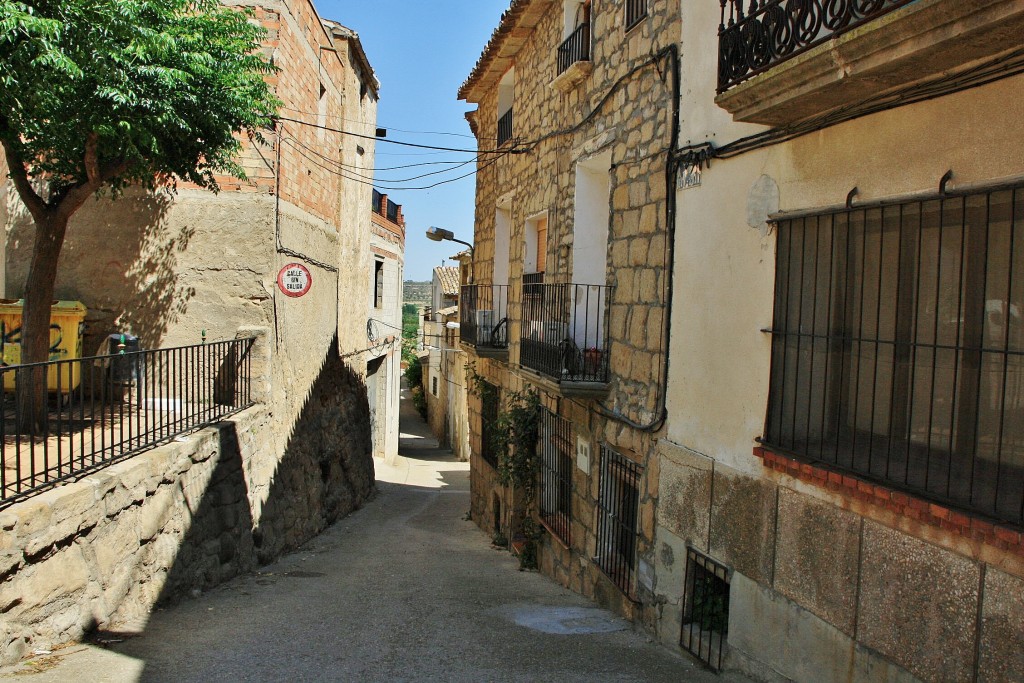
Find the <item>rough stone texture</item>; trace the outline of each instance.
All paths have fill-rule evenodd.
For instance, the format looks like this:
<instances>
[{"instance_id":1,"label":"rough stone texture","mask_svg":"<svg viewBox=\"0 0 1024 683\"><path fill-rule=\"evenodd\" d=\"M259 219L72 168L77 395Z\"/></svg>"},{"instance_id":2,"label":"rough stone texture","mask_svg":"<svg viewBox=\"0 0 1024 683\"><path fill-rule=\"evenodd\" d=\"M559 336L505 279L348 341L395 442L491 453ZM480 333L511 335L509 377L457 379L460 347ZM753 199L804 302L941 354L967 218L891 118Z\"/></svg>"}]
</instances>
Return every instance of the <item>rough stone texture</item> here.
<instances>
[{"instance_id":1,"label":"rough stone texture","mask_svg":"<svg viewBox=\"0 0 1024 683\"><path fill-rule=\"evenodd\" d=\"M658 495L657 523L679 538L702 550L707 551L708 532L711 504L712 460L662 439L658 446L661 472Z\"/></svg>"},{"instance_id":2,"label":"rough stone texture","mask_svg":"<svg viewBox=\"0 0 1024 683\"><path fill-rule=\"evenodd\" d=\"M713 482L710 555L759 583L771 585L772 581L774 546L774 536L776 528L776 487L771 482L751 478L721 467L716 467Z\"/></svg>"},{"instance_id":3,"label":"rough stone texture","mask_svg":"<svg viewBox=\"0 0 1024 683\"><path fill-rule=\"evenodd\" d=\"M1011 683L1024 680L1024 580L999 571L987 566L985 578L982 611L980 652L978 681Z\"/></svg>"},{"instance_id":4,"label":"rough stone texture","mask_svg":"<svg viewBox=\"0 0 1024 683\"><path fill-rule=\"evenodd\" d=\"M933 681L970 680L973 669L980 569L977 564L967 559L869 521L865 521L860 586L858 640L868 647L893 660L924 680Z\"/></svg>"},{"instance_id":5,"label":"rough stone texture","mask_svg":"<svg viewBox=\"0 0 1024 683\"><path fill-rule=\"evenodd\" d=\"M857 577L859 565L860 517L829 504L818 501L785 488L780 488L774 581L775 589L850 636L854 635Z\"/></svg>"}]
</instances>

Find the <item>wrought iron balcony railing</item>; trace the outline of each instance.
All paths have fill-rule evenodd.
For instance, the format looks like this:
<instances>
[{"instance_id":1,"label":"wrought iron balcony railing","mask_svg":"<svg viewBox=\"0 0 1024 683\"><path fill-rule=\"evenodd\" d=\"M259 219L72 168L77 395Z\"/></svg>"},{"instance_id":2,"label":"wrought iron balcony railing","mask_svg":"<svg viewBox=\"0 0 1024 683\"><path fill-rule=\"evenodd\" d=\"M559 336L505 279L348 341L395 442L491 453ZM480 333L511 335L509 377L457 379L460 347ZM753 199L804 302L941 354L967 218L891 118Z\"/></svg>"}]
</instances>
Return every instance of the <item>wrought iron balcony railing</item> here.
<instances>
[{"instance_id":1,"label":"wrought iron balcony railing","mask_svg":"<svg viewBox=\"0 0 1024 683\"><path fill-rule=\"evenodd\" d=\"M719 62L718 93L723 92L740 83L834 37L871 21L914 0L848 0L841 2L826 0L719 0L721 7L721 21L719 29Z\"/></svg>"},{"instance_id":2,"label":"wrought iron balcony railing","mask_svg":"<svg viewBox=\"0 0 1024 683\"><path fill-rule=\"evenodd\" d=\"M521 329L520 364L558 381L607 383L609 374L609 302L611 287L600 285L523 283L522 306L523 316Z\"/></svg>"},{"instance_id":3,"label":"wrought iron balcony railing","mask_svg":"<svg viewBox=\"0 0 1024 683\"><path fill-rule=\"evenodd\" d=\"M460 333L461 341L478 349L508 349L508 285L473 284L462 286L460 298Z\"/></svg>"},{"instance_id":4,"label":"wrought iron balcony railing","mask_svg":"<svg viewBox=\"0 0 1024 683\"><path fill-rule=\"evenodd\" d=\"M558 65L558 74L562 74L571 66L576 63L590 60L590 22L584 22L578 27L565 39L558 49L557 57Z\"/></svg>"},{"instance_id":5,"label":"wrought iron balcony railing","mask_svg":"<svg viewBox=\"0 0 1024 683\"><path fill-rule=\"evenodd\" d=\"M498 119L497 143L499 147L512 138L513 130L513 110L511 108Z\"/></svg>"}]
</instances>

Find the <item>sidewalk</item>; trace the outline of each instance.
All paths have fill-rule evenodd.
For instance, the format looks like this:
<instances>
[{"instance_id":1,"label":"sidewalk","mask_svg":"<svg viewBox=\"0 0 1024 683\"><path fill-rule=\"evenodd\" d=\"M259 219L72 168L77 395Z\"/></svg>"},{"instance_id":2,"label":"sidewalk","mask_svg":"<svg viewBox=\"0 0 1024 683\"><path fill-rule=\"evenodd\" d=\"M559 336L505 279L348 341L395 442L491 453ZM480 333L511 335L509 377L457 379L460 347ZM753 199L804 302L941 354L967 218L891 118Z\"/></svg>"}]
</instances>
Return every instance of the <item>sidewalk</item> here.
<instances>
[{"instance_id":1,"label":"sidewalk","mask_svg":"<svg viewBox=\"0 0 1024 683\"><path fill-rule=\"evenodd\" d=\"M62 681L582 681L699 681L727 683L744 679L707 673L682 656L653 644L622 620L535 573L517 572L518 562L506 552L491 548L487 536L465 518L469 505L468 465L457 461L433 439L415 412L403 414L400 456L390 465L377 460L379 495L361 510L341 521L305 547L257 573L238 578L202 596L155 613L138 635L104 647L94 644L75 645L35 660L0 678L37 683Z\"/></svg>"}]
</instances>

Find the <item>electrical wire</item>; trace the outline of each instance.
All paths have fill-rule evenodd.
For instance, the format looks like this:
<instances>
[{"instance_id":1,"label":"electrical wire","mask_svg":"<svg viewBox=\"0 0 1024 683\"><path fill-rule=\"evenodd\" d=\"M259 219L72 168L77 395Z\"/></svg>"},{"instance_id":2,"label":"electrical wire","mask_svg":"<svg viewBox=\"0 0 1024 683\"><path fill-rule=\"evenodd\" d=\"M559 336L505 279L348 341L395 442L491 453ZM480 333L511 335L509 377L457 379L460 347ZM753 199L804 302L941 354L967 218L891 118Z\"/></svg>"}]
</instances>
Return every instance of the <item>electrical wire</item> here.
<instances>
[{"instance_id":1,"label":"electrical wire","mask_svg":"<svg viewBox=\"0 0 1024 683\"><path fill-rule=\"evenodd\" d=\"M346 170L346 172L363 179L372 181L376 180L381 183L391 183L408 182L452 171L478 161L482 157L478 156L472 159L460 162L446 162L456 164L450 168L423 174L404 179L377 179L373 176L364 175L354 170ZM343 164L321 153L305 144L295 136L288 139L298 145L307 151L333 166L349 169L359 169L350 165Z\"/></svg>"},{"instance_id":2,"label":"electrical wire","mask_svg":"<svg viewBox=\"0 0 1024 683\"><path fill-rule=\"evenodd\" d=\"M287 117L277 116L276 120L294 123L318 129L364 139L368 139L406 147L459 153L478 154L497 154L504 155L512 151L522 151L520 150L512 150L496 149L480 150L427 145L396 140L361 134L332 127L308 122Z\"/></svg>"},{"instance_id":3,"label":"electrical wire","mask_svg":"<svg viewBox=\"0 0 1024 683\"><path fill-rule=\"evenodd\" d=\"M402 129L377 122L375 127L381 127L387 130L412 134L439 135L477 139L472 134L438 131L425 131ZM325 118L337 120L342 122L369 125L366 121L347 119L339 115L325 114ZM310 112L286 106L280 106L279 110L286 110L296 114L312 116L320 116L319 112Z\"/></svg>"}]
</instances>

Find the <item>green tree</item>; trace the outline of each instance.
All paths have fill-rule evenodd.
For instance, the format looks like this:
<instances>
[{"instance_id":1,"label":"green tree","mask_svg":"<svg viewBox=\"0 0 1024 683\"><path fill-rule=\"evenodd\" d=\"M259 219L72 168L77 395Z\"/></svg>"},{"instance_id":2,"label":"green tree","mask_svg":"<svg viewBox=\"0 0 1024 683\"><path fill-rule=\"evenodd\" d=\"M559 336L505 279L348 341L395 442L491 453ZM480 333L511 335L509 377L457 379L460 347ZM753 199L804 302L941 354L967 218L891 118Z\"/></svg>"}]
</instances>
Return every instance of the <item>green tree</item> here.
<instances>
[{"instance_id":1,"label":"green tree","mask_svg":"<svg viewBox=\"0 0 1024 683\"><path fill-rule=\"evenodd\" d=\"M215 0L0 0L0 138L13 184L35 223L35 238L25 293L22 330L22 363L48 361L49 317L57 266L70 217L92 196L102 191L114 197L129 185L173 190L178 179L217 191L216 175L246 177L236 158L241 149L240 133L261 141L259 130L272 124L278 102L264 78L275 70L259 51L265 31L252 21L251 13L223 7ZM45 393L37 390L31 412L41 421L45 411Z\"/></svg>"}]
</instances>

